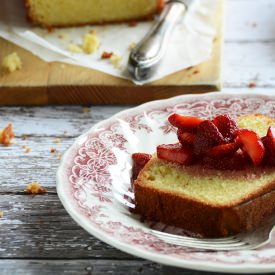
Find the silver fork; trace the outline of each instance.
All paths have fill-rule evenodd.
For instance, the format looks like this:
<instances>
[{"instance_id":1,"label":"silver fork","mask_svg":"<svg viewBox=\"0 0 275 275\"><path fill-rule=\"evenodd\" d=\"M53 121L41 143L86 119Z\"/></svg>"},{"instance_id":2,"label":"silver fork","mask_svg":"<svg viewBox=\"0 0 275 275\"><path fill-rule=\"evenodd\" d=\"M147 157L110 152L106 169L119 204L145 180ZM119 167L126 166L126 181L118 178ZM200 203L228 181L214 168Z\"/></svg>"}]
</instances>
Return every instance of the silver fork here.
<instances>
[{"instance_id":1,"label":"silver fork","mask_svg":"<svg viewBox=\"0 0 275 275\"><path fill-rule=\"evenodd\" d=\"M271 235L275 228L275 215L274 215L268 219L266 219L264 223L256 229L252 231L242 233L228 237L224 238L197 238L184 236L173 234L151 229L148 228L146 231L151 234L155 236L161 240L167 243L173 244L190 248L206 250L222 251L243 250L256 249L270 242L272 237ZM124 190L120 190L116 189L113 193L115 198L118 203L124 207L126 211L130 208L134 208L135 206L133 202L134 200L134 196L133 192Z\"/></svg>"},{"instance_id":2,"label":"silver fork","mask_svg":"<svg viewBox=\"0 0 275 275\"><path fill-rule=\"evenodd\" d=\"M275 228L275 216L272 216L270 219L266 220L264 224L260 226L255 230L250 232L242 233L232 236L225 238L197 238L181 236L163 232L155 230L150 230L149 232L163 241L168 243L182 246L190 248L202 249L207 250L224 251L256 249L270 242L272 233Z\"/></svg>"}]
</instances>

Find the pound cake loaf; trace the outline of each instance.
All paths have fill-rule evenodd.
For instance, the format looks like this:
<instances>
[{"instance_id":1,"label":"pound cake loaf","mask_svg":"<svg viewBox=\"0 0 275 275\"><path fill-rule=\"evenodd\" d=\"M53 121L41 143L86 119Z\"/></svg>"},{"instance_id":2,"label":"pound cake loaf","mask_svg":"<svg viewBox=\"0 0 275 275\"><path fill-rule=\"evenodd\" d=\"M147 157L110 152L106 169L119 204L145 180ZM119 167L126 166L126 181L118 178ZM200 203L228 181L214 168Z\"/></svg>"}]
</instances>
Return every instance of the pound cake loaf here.
<instances>
[{"instance_id":1,"label":"pound cake loaf","mask_svg":"<svg viewBox=\"0 0 275 275\"><path fill-rule=\"evenodd\" d=\"M182 228L189 234L204 237L224 237L253 229L268 217L275 214L275 174L274 155L269 155L275 153L275 128L269 126L275 125L275 120L262 115L256 114L238 118L238 126L235 131L234 137L236 141L228 140L225 145L212 147L205 153L199 156L204 160L191 160L181 155L176 147L158 147L157 152L147 163L138 175L134 183L135 203L135 212L139 214L145 219L155 221ZM226 123L221 124L216 123L225 138L230 138L222 129ZM166 161L170 158L169 151L163 148L172 148L175 153L171 158L175 161ZM233 154L232 143L238 144ZM195 141L192 151L197 146ZM231 125L231 130L237 126ZM228 157L230 149L232 156ZM190 128L190 133L195 130ZM205 128L205 134L209 129Z\"/></svg>"},{"instance_id":2,"label":"pound cake loaf","mask_svg":"<svg viewBox=\"0 0 275 275\"><path fill-rule=\"evenodd\" d=\"M52 0L48 1L42 0L25 0L25 5L28 11L28 16L31 21L32 22L43 27L64 27L91 24L97 24L132 21L135 21L153 18L153 15L157 13L162 9L165 0L65 0Z\"/></svg>"}]
</instances>

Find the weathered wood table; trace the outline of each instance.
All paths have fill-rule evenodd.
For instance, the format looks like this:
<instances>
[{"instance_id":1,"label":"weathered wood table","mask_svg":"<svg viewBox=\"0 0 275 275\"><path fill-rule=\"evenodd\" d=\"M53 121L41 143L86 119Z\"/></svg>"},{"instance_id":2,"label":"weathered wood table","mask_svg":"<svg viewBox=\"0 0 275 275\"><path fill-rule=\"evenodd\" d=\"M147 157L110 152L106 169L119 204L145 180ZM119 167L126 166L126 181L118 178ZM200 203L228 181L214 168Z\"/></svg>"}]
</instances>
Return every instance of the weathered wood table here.
<instances>
[{"instance_id":1,"label":"weathered wood table","mask_svg":"<svg viewBox=\"0 0 275 275\"><path fill-rule=\"evenodd\" d=\"M83 106L73 106L51 107L0 107L0 128L4 127L7 122L12 122L15 130L17 143L10 147L0 147L0 210L5 214L0 220L0 274L174 274L206 274L198 271L185 270L164 266L131 256L107 245L91 236L73 221L63 208L57 196L56 191L55 173L60 161L59 156L71 145L75 138L98 122L131 106L90 106L88 112L83 112ZM227 4L224 57L224 82L225 90L233 89L241 92L270 91L275 90L275 0L230 0ZM48 189L47 194L34 196L28 195L24 192L26 185L35 180ZM26 154L23 145L32 149ZM62 143L55 143L55 138L60 138ZM51 147L57 148L57 152L51 153Z\"/></svg>"}]
</instances>

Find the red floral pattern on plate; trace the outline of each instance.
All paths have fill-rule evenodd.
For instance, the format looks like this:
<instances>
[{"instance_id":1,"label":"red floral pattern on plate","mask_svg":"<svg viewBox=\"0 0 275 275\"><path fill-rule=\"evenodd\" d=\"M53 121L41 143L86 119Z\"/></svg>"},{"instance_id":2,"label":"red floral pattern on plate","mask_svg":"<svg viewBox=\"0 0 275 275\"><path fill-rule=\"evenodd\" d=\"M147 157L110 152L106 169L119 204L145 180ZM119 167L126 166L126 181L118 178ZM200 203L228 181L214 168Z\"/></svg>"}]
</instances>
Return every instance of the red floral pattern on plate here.
<instances>
[{"instance_id":1,"label":"red floral pattern on plate","mask_svg":"<svg viewBox=\"0 0 275 275\"><path fill-rule=\"evenodd\" d=\"M226 268L232 264L243 266L250 264L259 268L270 265L275 268L275 245L274 241L263 248L255 251L233 252L215 252L197 251L163 242L147 232L142 223L136 223L137 219L117 203L115 196L117 188L128 190L130 184L129 173L131 166L129 155L136 149L134 137L145 140L144 150L153 149L156 142L162 143L175 137L174 129L166 123L168 115L174 112L182 114L210 118L222 113L226 113L237 116L253 113L262 113L275 118L275 98L271 96L232 95L220 94L214 94L195 96L183 96L164 101L158 101L146 104L122 113L100 124L97 128L93 128L86 134L82 136L83 142L76 142L69 151L69 159L60 168L65 176L57 183L62 186L62 190L71 190L65 194L66 200L74 205L74 209L79 217L89 222L89 227L105 234L110 238L114 238L125 245L138 247L141 251L148 251L157 255L166 255L167 259L179 259L183 261L191 261Z\"/></svg>"}]
</instances>

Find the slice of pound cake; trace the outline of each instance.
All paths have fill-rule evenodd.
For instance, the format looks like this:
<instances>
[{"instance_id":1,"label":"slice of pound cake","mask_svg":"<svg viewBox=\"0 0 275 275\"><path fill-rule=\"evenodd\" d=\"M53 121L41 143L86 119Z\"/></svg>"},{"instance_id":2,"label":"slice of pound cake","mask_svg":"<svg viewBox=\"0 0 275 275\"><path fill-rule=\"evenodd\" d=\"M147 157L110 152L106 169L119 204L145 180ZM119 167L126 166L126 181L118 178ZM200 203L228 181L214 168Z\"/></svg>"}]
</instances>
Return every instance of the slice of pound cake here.
<instances>
[{"instance_id":1,"label":"slice of pound cake","mask_svg":"<svg viewBox=\"0 0 275 275\"><path fill-rule=\"evenodd\" d=\"M32 23L45 27L63 27L90 24L100 24L114 22L120 22L140 20L153 18L153 15L160 11L164 5L164 0L65 0L52 0L48 1L42 0L25 0L25 5L28 11L28 16Z\"/></svg>"},{"instance_id":2,"label":"slice of pound cake","mask_svg":"<svg viewBox=\"0 0 275 275\"><path fill-rule=\"evenodd\" d=\"M211 120L204 120L192 117L185 117L174 114L168 118L170 123L178 128L178 136L180 143L167 145L161 145L157 147L157 153L148 161L139 173L134 183L135 203L135 212L141 215L144 219L156 221L182 228L188 233L203 237L223 237L253 229L268 217L275 214L275 126L275 120L259 114L245 116L238 118L238 125L229 115L221 115ZM132 157L135 161L135 153Z\"/></svg>"}]
</instances>

